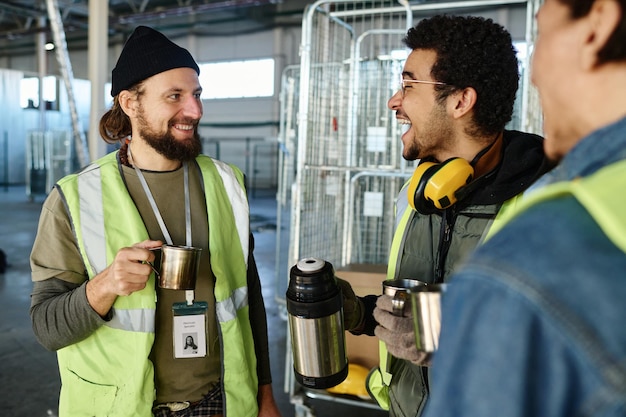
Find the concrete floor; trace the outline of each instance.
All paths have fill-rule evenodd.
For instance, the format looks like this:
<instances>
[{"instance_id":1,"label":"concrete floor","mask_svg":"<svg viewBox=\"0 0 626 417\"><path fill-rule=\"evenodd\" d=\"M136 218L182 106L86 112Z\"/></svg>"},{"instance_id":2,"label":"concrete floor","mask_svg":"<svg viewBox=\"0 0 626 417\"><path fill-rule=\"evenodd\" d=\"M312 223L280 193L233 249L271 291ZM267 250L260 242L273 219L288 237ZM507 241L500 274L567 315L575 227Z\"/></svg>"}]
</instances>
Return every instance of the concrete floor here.
<instances>
[{"instance_id":1,"label":"concrete floor","mask_svg":"<svg viewBox=\"0 0 626 417\"><path fill-rule=\"evenodd\" d=\"M47 351L37 343L32 333L28 312L31 287L29 255L36 232L37 223L44 196L28 197L24 186L11 186L0 188L0 247L6 254L9 266L5 273L0 275L0 402L0 415L6 417L49 417L57 415L57 406L60 384L55 353ZM256 244L255 255L262 281L264 297L267 309L273 379L273 389L283 417L322 417L340 415L344 417L381 417L389 415L371 404L338 398L305 398L305 407L296 406L296 397L291 397L285 385L286 334L287 328L284 311L275 298L284 298L284 286L277 282L275 273L276 233L276 208L275 193L271 191L257 190L250 199L251 213L251 224ZM289 234L283 230L282 236Z\"/></svg>"}]
</instances>

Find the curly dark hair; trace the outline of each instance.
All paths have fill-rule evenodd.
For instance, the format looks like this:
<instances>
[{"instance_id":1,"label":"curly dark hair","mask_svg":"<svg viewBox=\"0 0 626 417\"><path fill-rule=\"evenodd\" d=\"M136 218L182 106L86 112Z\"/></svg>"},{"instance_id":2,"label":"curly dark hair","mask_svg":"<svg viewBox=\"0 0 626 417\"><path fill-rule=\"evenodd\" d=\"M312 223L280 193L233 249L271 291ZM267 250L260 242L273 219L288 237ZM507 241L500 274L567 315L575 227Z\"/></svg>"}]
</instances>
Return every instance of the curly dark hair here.
<instances>
[{"instance_id":1,"label":"curly dark hair","mask_svg":"<svg viewBox=\"0 0 626 417\"><path fill-rule=\"evenodd\" d=\"M602 64L615 61L626 61L626 42L623 41L626 39L626 0L615 0L621 6L621 18L615 30L602 49L598 52L598 64ZM573 19L581 18L589 14L594 1L584 0L560 0L561 3L570 9L570 17Z\"/></svg>"},{"instance_id":2,"label":"curly dark hair","mask_svg":"<svg viewBox=\"0 0 626 417\"><path fill-rule=\"evenodd\" d=\"M474 88L477 93L477 100L474 109L474 128L476 134L491 135L500 132L511 119L519 80L518 61L510 34L503 27L487 18L445 15L438 15L420 21L416 26L410 29L403 41L411 50L420 49L434 50L438 58L432 69L431 74L434 80L444 82L448 86L437 86L438 98L441 102L450 94L468 87Z\"/></svg>"}]
</instances>

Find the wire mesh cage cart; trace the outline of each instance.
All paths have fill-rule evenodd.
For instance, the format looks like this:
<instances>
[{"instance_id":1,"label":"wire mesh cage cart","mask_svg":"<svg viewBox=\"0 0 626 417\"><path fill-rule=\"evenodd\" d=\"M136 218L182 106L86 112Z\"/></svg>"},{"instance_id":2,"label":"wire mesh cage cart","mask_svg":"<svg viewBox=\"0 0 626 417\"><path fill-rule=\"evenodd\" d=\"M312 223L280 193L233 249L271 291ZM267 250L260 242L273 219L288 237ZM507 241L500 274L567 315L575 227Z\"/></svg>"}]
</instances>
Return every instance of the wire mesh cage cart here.
<instances>
[{"instance_id":1,"label":"wire mesh cage cart","mask_svg":"<svg viewBox=\"0 0 626 417\"><path fill-rule=\"evenodd\" d=\"M336 269L363 264L377 266L386 264L394 227L394 205L397 194L414 170L415 162L407 162L402 157L401 129L386 102L397 91L407 51L401 42L414 19L452 10L464 13L507 5L526 7L526 40L532 43L534 30L530 25L539 0L472 1L412 3L401 0L356 1L350 0L320 0L306 8L303 20L300 65L286 68L283 74L281 89L281 120L279 138L279 181L277 205L279 225L288 223L289 236L277 234L277 302L287 287L289 267L303 257L317 257L331 262ZM339 402L361 407L378 408L376 404L356 397L340 396L306 388L296 382L293 372L291 342L287 339L285 379L285 389L295 407L297 417L316 415L309 403L310 398ZM516 127L537 133L537 111L529 108L535 97L527 83L527 70L520 94Z\"/></svg>"},{"instance_id":2,"label":"wire mesh cage cart","mask_svg":"<svg viewBox=\"0 0 626 417\"><path fill-rule=\"evenodd\" d=\"M277 266L278 280L284 282L288 267L303 257L313 256L329 260L336 268L353 263L385 263L393 231L393 204L397 193L414 168L402 158L398 126L386 103L397 89L406 52L402 49L402 39L412 22L409 5L387 0L374 2L334 2L320 1L307 8L303 21L300 65L284 71L281 97L283 120L281 124L281 174L278 204L279 214L290 218L288 251L277 249L277 257L283 257ZM291 346L287 340L286 388L296 408L296 416L312 416L315 412L307 403L307 398L318 398L374 408L378 406L368 401L338 396L301 387L294 379L291 361Z\"/></svg>"}]
</instances>

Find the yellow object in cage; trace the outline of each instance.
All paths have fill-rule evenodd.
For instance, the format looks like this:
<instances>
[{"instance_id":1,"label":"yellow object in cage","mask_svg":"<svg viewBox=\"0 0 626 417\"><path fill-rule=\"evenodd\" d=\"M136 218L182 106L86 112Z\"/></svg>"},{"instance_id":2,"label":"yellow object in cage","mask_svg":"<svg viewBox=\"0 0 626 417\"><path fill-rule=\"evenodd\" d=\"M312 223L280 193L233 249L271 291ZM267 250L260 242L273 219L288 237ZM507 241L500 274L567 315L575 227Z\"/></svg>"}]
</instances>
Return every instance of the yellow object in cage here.
<instances>
[{"instance_id":1,"label":"yellow object in cage","mask_svg":"<svg viewBox=\"0 0 626 417\"><path fill-rule=\"evenodd\" d=\"M327 389L328 392L333 394L352 395L364 399L371 399L366 388L366 382L369 371L366 367L357 364L349 363L348 368L348 374L345 380L339 384L333 387Z\"/></svg>"}]
</instances>

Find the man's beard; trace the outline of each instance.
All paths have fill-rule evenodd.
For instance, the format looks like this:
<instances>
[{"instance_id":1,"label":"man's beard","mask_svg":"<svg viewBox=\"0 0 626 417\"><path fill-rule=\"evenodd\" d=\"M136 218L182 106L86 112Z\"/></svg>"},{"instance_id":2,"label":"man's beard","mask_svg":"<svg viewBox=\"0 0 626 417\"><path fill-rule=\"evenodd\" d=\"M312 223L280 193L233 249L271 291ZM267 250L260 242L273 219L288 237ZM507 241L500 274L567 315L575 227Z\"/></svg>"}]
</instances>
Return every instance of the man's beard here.
<instances>
[{"instance_id":1,"label":"man's beard","mask_svg":"<svg viewBox=\"0 0 626 417\"><path fill-rule=\"evenodd\" d=\"M201 153L202 147L196 124L190 121L181 121L186 124L194 124L194 133L193 138L184 140L177 140L172 134L169 129L164 133L158 133L153 131L148 125L141 110L138 115L139 127L139 133L143 140L160 154L170 160L187 161L193 160Z\"/></svg>"},{"instance_id":2,"label":"man's beard","mask_svg":"<svg viewBox=\"0 0 626 417\"><path fill-rule=\"evenodd\" d=\"M453 130L443 105L436 105L430 112L428 119L420 124L424 127L418 132L414 131L412 140L403 149L402 155L405 160L410 161L433 158L434 153L449 146L449 142L453 136Z\"/></svg>"}]
</instances>

